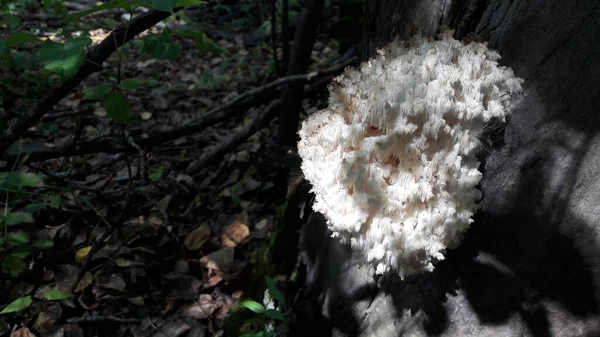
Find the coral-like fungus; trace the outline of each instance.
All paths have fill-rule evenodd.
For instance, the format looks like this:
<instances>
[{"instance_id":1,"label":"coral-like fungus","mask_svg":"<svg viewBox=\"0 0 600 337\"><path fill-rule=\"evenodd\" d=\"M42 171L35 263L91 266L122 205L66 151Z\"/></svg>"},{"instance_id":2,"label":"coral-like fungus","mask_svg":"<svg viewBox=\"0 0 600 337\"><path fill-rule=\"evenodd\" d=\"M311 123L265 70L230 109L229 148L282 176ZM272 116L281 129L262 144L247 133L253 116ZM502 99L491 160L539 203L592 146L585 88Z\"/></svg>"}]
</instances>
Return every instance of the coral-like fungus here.
<instances>
[{"instance_id":1,"label":"coral-like fungus","mask_svg":"<svg viewBox=\"0 0 600 337\"><path fill-rule=\"evenodd\" d=\"M522 90L522 79L516 77L511 69L498 65L499 54L482 43L465 44L453 38L449 30L433 41L419 36L404 42L395 41L378 51L378 56L362 64L359 69L349 68L330 84L329 107L316 113L303 122L298 147L304 175L311 182L316 198L313 209L326 215L330 229L367 261L375 265L377 274L394 269L402 276L433 270L433 262L444 259L445 250L459 244L476 211L480 193L476 187L483 175L478 171L479 162L475 155L480 144L477 137L491 118L505 119Z\"/></svg>"}]
</instances>

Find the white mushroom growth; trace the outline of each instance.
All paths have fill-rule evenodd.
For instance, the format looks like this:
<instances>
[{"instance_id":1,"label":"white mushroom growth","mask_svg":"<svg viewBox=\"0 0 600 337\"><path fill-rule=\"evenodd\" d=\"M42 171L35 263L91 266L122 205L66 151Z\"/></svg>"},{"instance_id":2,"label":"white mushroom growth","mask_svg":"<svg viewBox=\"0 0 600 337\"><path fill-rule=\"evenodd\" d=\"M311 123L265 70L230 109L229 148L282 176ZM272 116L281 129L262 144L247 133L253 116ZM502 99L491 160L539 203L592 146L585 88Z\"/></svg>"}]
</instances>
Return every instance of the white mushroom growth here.
<instances>
[{"instance_id":1,"label":"white mushroom growth","mask_svg":"<svg viewBox=\"0 0 600 337\"><path fill-rule=\"evenodd\" d=\"M499 54L482 43L465 44L453 38L450 30L434 41L418 36L407 42L394 42L378 51L378 56L362 64L359 69L349 68L330 84L329 107L316 113L303 122L298 147L304 175L311 182L315 196L314 210L324 214L334 235L346 242L368 262L374 264L377 273L395 270L402 276L433 270L433 262L444 259L444 250L458 245L476 210L480 194L476 187L482 178L476 153L480 143L477 137L492 118L505 119L522 90L522 79L516 77L511 69L498 65Z\"/></svg>"}]
</instances>

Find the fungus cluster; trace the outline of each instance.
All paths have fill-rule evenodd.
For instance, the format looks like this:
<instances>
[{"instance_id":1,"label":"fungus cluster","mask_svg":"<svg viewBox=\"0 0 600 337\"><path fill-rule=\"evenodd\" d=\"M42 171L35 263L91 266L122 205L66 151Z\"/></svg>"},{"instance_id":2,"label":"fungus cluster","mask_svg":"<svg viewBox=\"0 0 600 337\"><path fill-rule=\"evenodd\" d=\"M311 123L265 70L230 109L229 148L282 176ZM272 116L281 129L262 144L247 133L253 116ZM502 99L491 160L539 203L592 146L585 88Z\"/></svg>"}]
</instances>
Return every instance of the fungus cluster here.
<instances>
[{"instance_id":1,"label":"fungus cluster","mask_svg":"<svg viewBox=\"0 0 600 337\"><path fill-rule=\"evenodd\" d=\"M444 251L459 244L477 209L480 192L476 187L482 178L476 153L480 143L478 136L492 118L504 120L522 91L522 79L516 77L511 69L498 65L499 54L484 43L462 43L452 37L452 31L447 31L434 40L418 36L408 41L396 41L379 50L377 57L363 63L358 69L349 68L329 85L329 107L316 113L303 122L298 147L304 175L311 183L316 198L313 209L325 215L333 235L348 243L365 261L374 265L378 274L395 269L401 277L425 271L432 271L435 261L444 259Z\"/></svg>"}]
</instances>

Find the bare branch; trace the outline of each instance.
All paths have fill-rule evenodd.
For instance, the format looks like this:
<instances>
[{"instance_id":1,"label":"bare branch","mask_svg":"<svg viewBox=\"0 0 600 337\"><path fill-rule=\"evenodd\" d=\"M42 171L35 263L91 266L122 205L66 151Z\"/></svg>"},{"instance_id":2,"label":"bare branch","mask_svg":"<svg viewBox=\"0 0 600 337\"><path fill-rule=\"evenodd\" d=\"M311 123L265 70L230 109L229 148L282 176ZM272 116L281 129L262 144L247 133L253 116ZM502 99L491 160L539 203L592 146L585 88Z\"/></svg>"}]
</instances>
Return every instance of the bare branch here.
<instances>
[{"instance_id":1,"label":"bare branch","mask_svg":"<svg viewBox=\"0 0 600 337\"><path fill-rule=\"evenodd\" d=\"M34 149L30 151L25 150L20 154L28 156L28 162L36 162L54 158L97 153L111 153L138 152L142 149L148 149L172 140L191 135L228 118L241 111L245 111L257 102L254 98L275 87L283 84L301 80L319 79L304 89L305 96L309 96L324 89L334 74L338 74L347 66L355 62L355 57L347 61L324 70L308 74L295 75L278 79L259 88L249 91L222 105L204 114L198 118L184 125L160 132L155 133L146 138L130 136L132 141L124 144L120 141L113 139L98 141L81 141L74 147L62 152L50 148ZM16 154L4 154L3 159L11 161L15 158ZM137 147L132 146L130 142L137 143Z\"/></svg>"}]
</instances>

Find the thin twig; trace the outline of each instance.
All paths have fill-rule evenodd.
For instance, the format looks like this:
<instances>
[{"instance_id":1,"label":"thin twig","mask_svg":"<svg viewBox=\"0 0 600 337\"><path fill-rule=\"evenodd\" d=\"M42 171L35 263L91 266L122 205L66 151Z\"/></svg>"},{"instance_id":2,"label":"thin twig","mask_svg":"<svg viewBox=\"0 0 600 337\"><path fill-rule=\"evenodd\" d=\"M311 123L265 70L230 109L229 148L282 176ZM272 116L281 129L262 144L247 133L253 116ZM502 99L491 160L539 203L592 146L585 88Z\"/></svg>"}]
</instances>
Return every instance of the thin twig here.
<instances>
[{"instance_id":1,"label":"thin twig","mask_svg":"<svg viewBox=\"0 0 600 337\"><path fill-rule=\"evenodd\" d=\"M71 318L67 320L70 323L92 322L96 322L111 321L122 323L137 323L142 321L142 319L134 318L122 318L114 316L91 316L89 317L81 317Z\"/></svg>"},{"instance_id":2,"label":"thin twig","mask_svg":"<svg viewBox=\"0 0 600 337\"><path fill-rule=\"evenodd\" d=\"M279 99L272 102L263 112L259 113L251 123L212 148L198 159L189 164L186 170L186 174L193 175L223 156L254 134L257 131L262 128L277 115L276 113L281 105L281 100ZM322 88L331 80L326 78L317 83L319 86L313 86L311 90L317 91L319 87ZM311 94L310 90L307 94Z\"/></svg>"}]
</instances>

